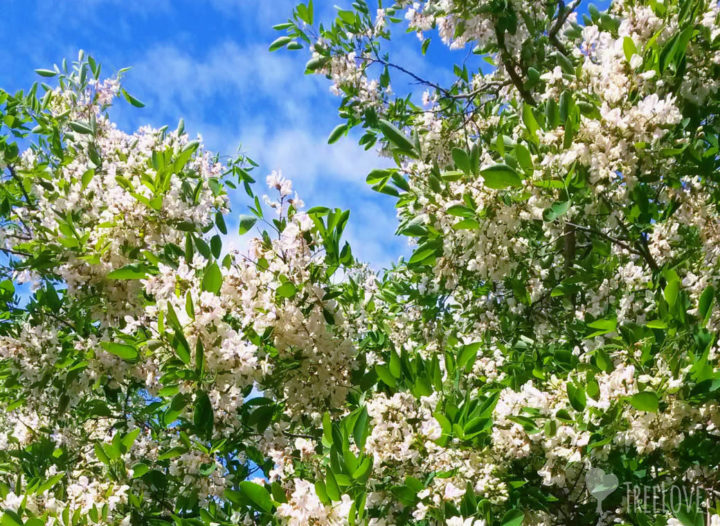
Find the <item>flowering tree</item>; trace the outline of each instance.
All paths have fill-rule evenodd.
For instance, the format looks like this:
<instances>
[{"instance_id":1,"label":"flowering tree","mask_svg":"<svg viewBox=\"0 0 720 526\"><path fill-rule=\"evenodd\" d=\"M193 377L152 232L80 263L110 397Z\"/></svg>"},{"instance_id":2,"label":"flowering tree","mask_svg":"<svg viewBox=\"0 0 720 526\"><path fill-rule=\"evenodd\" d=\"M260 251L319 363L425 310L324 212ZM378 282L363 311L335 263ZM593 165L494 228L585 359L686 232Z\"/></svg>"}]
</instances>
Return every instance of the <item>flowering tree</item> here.
<instances>
[{"instance_id":1,"label":"flowering tree","mask_svg":"<svg viewBox=\"0 0 720 526\"><path fill-rule=\"evenodd\" d=\"M398 166L369 173L372 188L397 198L398 232L415 244L412 255L378 276L356 261L342 236L349 212L305 206L278 172L268 177L269 196L256 196L250 158L220 159L177 130L142 128L130 136L108 121L107 108L118 95L141 105L90 58L38 74L58 79L58 87L36 86L27 93L0 93L2 165L0 291L0 492L3 524L293 524L438 524L492 526L610 523L701 526L706 511L718 525L720 393L717 292L720 278L720 119L720 9L710 1L615 3L603 14L592 8L578 21L578 2L404 1L376 11L360 0L327 27L314 27L312 2L299 5L270 49L312 47L308 71L330 77L344 123L331 132L330 143L358 127L364 147L379 146ZM425 55L435 30L449 47L469 50L471 59L453 68L454 81L444 86L392 61L388 45L405 18ZM702 507L688 501L671 509L643 505L635 489L673 486L702 490ZM230 190L248 199L251 214L239 216L239 229L249 238L244 252L223 249ZM421 101L391 92L391 81L408 79L426 89ZM14 293L19 281L32 281L32 295Z\"/></svg>"},{"instance_id":2,"label":"flowering tree","mask_svg":"<svg viewBox=\"0 0 720 526\"><path fill-rule=\"evenodd\" d=\"M82 56L74 66L38 71L39 75L59 78L58 88L34 86L27 94L0 93L3 119L2 162L5 176L0 195L3 241L0 394L4 414L0 417L2 524L223 524L262 521L284 500L297 437L303 457L313 454L315 429L324 414L342 415L351 388L363 291L356 283L365 276L340 238L349 213L325 208L305 213L289 182L276 174L267 178L274 196L265 199L275 213L260 236L250 240L245 254L223 251L222 235L227 233L228 189L243 186L252 203L252 214L239 218L241 235L263 217L261 200L252 192L249 159L220 160L184 134L182 123L177 130L142 128L131 136L115 128L105 112L119 93L135 105L142 105L120 87L118 79L100 80L100 66ZM33 297L15 297L15 281L32 281ZM262 469L274 483L265 486L246 480ZM348 280L338 285L331 278L341 268ZM30 146L19 154L18 140Z\"/></svg>"}]
</instances>

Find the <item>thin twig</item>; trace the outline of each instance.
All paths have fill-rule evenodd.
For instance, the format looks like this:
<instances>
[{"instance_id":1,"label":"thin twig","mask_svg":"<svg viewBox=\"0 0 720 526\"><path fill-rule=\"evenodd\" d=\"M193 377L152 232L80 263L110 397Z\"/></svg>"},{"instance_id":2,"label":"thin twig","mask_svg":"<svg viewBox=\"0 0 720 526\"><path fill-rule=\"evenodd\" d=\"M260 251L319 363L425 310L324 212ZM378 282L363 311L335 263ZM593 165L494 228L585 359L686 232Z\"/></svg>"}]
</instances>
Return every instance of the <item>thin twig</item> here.
<instances>
[{"instance_id":1,"label":"thin twig","mask_svg":"<svg viewBox=\"0 0 720 526\"><path fill-rule=\"evenodd\" d=\"M434 88L442 93L445 97L451 98L452 94L448 90L437 84L431 81L424 79L416 74L401 66L387 61L380 58L361 57L361 60L371 63L378 63L390 68L396 69L409 76L420 83Z\"/></svg>"},{"instance_id":2,"label":"thin twig","mask_svg":"<svg viewBox=\"0 0 720 526\"><path fill-rule=\"evenodd\" d=\"M31 254L26 252L19 251L11 249L5 248L0 247L0 251L5 253L8 254L19 256L27 257L31 256Z\"/></svg>"},{"instance_id":3,"label":"thin twig","mask_svg":"<svg viewBox=\"0 0 720 526\"><path fill-rule=\"evenodd\" d=\"M645 256L642 251L639 250L630 245L625 241L605 233L599 230L569 222L565 223L578 230L597 235L605 239L614 243L628 251L644 258Z\"/></svg>"}]
</instances>

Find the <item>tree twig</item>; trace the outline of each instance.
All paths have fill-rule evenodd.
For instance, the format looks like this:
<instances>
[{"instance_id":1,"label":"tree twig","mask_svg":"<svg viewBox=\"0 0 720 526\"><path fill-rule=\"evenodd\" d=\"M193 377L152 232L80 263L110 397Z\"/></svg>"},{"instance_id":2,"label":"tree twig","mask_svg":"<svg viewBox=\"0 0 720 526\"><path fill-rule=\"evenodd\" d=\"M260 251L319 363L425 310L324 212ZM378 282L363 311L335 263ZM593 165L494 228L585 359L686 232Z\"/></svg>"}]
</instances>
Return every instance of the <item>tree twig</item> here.
<instances>
[{"instance_id":1,"label":"tree twig","mask_svg":"<svg viewBox=\"0 0 720 526\"><path fill-rule=\"evenodd\" d=\"M18 175L15 170L14 166L8 164L7 168L11 176L16 182L20 189L25 199L26 203L29 208L34 209L35 207L29 195L25 189L24 184L22 180Z\"/></svg>"},{"instance_id":2,"label":"tree twig","mask_svg":"<svg viewBox=\"0 0 720 526\"><path fill-rule=\"evenodd\" d=\"M548 37L551 43L562 53L567 56L568 52L564 45L559 40L557 36L560 30L567 20L570 15L579 5L581 0L575 0L570 6L566 8L564 0L558 0L558 17L549 32Z\"/></svg>"},{"instance_id":3,"label":"tree twig","mask_svg":"<svg viewBox=\"0 0 720 526\"><path fill-rule=\"evenodd\" d=\"M26 252L19 251L11 249L5 248L0 247L0 252L5 252L3 253L19 256L27 257L31 256L31 254Z\"/></svg>"},{"instance_id":4,"label":"tree twig","mask_svg":"<svg viewBox=\"0 0 720 526\"><path fill-rule=\"evenodd\" d=\"M496 37L502 60L507 71L511 79L513 84L525 102L535 107L536 103L529 91L524 87L522 78L516 69L517 64L513 57L510 54L506 46L504 31L500 29L498 25L495 25L495 31Z\"/></svg>"},{"instance_id":5,"label":"tree twig","mask_svg":"<svg viewBox=\"0 0 720 526\"><path fill-rule=\"evenodd\" d=\"M597 235L613 243L638 256L645 258L645 254L625 241L605 233L599 230L570 222L566 222L566 225L569 225L577 230L580 230L592 234Z\"/></svg>"},{"instance_id":6,"label":"tree twig","mask_svg":"<svg viewBox=\"0 0 720 526\"><path fill-rule=\"evenodd\" d=\"M424 79L416 74L407 69L402 66L395 64L381 58L361 57L361 60L371 63L377 63L397 70L409 76L420 83L431 87L442 93L447 97L452 97L448 90L438 84L428 80Z\"/></svg>"}]
</instances>

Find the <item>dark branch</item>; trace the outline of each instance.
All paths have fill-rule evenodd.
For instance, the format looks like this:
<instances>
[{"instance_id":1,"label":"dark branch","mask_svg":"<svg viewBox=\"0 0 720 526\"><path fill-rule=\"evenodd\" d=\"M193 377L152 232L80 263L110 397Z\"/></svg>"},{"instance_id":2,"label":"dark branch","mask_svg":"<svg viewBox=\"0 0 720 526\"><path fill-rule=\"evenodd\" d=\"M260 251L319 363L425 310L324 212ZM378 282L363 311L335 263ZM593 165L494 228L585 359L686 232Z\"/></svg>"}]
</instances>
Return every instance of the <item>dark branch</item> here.
<instances>
[{"instance_id":1,"label":"dark branch","mask_svg":"<svg viewBox=\"0 0 720 526\"><path fill-rule=\"evenodd\" d=\"M19 251L11 249L5 248L0 247L0 252L13 255L27 257L31 256L31 254L26 252Z\"/></svg>"},{"instance_id":2,"label":"dark branch","mask_svg":"<svg viewBox=\"0 0 720 526\"><path fill-rule=\"evenodd\" d=\"M391 63L385 60L378 58L363 57L360 59L370 63L378 63L390 68L396 69L409 76L418 82L433 88L437 90L447 97L453 97L446 89L434 82L424 79L416 74L399 65Z\"/></svg>"},{"instance_id":3,"label":"dark branch","mask_svg":"<svg viewBox=\"0 0 720 526\"><path fill-rule=\"evenodd\" d=\"M14 167L12 165L8 165L7 167L11 176L16 182L22 193L25 199L26 203L29 208L34 208L34 205L29 195L25 189L24 184L21 178L17 174Z\"/></svg>"},{"instance_id":4,"label":"dark branch","mask_svg":"<svg viewBox=\"0 0 720 526\"><path fill-rule=\"evenodd\" d=\"M607 234L599 230L570 222L566 222L566 224L576 229L592 234L597 235L609 241L634 254L645 258L643 252L630 245L625 241Z\"/></svg>"},{"instance_id":5,"label":"dark branch","mask_svg":"<svg viewBox=\"0 0 720 526\"><path fill-rule=\"evenodd\" d=\"M506 48L504 32L496 24L495 29L496 37L502 61L511 79L513 84L525 102L535 107L536 104L534 99L530 93L524 86L523 80L517 70L517 63Z\"/></svg>"},{"instance_id":6,"label":"dark branch","mask_svg":"<svg viewBox=\"0 0 720 526\"><path fill-rule=\"evenodd\" d=\"M558 34L570 15L579 5L581 0L576 0L568 7L565 6L565 2L562 0L558 0L558 17L549 32L548 37L551 43L562 53L567 56L568 54L567 50L563 44L558 40Z\"/></svg>"}]
</instances>

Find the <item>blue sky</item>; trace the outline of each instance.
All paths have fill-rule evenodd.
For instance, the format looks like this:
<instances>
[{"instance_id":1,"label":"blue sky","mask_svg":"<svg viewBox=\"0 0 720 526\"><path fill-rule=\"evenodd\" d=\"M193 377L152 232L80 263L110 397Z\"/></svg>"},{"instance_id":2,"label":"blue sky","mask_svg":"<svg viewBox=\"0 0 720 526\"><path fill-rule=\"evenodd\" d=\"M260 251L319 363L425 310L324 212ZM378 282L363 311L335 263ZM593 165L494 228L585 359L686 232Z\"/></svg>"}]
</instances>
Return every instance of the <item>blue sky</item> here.
<instances>
[{"instance_id":1,"label":"blue sky","mask_svg":"<svg viewBox=\"0 0 720 526\"><path fill-rule=\"evenodd\" d=\"M388 162L357 146L353 138L343 138L333 146L325 144L329 132L340 122L336 110L339 100L330 93L327 79L302 74L308 51L268 53L268 44L279 35L270 27L287 19L295 3L289 0L1 0L0 12L7 34L0 52L0 86L9 91L28 88L37 78L33 69L50 67L64 58L74 60L80 48L93 55L108 75L125 66L133 66L124 83L129 92L147 104L140 110L120 101L113 110L113 117L126 132L145 124L175 126L182 117L190 134L201 134L209 148L231 156L242 145L242 150L262 165L256 174L261 181L272 169L280 169L291 179L307 206L326 205L351 209L351 220L346 234L357 256L381 268L409 251L405 239L394 238L395 220L394 199L371 191L364 182L367 172ZM332 15L334 2L316 1L316 9L325 20ZM237 193L232 210L235 216L246 211L244 194ZM428 66L401 49L406 58L422 69Z\"/></svg>"}]
</instances>

